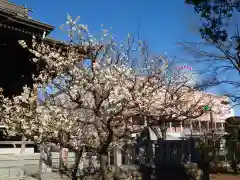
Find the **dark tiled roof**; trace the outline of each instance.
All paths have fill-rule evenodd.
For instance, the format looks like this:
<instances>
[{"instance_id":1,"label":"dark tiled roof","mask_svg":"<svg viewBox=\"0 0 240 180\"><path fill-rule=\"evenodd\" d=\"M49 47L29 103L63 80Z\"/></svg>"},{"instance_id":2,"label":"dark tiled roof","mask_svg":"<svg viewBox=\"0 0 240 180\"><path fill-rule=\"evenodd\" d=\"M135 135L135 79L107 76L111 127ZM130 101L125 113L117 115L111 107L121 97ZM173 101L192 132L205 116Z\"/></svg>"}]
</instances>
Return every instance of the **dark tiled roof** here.
<instances>
[{"instance_id":1,"label":"dark tiled roof","mask_svg":"<svg viewBox=\"0 0 240 180\"><path fill-rule=\"evenodd\" d=\"M225 120L228 121L230 120L231 122L231 120L238 121L240 122L240 116L232 116L234 117L230 117Z\"/></svg>"},{"instance_id":2,"label":"dark tiled roof","mask_svg":"<svg viewBox=\"0 0 240 180\"><path fill-rule=\"evenodd\" d=\"M45 30L47 36L51 31L53 31L55 27L51 25L35 20L31 19L28 15L27 12L24 15L24 11L27 11L29 10L25 8L24 7L15 5L8 2L0 0L0 19L1 19L0 23L1 27L19 31L18 28L20 27L13 27L17 25L16 24L22 28L20 31L23 31L23 29L26 29L26 31L30 29L31 29L31 31L35 33L37 32L42 34ZM10 7L6 6L8 7L4 6L7 4L8 5L10 4ZM10 8L13 7L15 8Z\"/></svg>"}]
</instances>

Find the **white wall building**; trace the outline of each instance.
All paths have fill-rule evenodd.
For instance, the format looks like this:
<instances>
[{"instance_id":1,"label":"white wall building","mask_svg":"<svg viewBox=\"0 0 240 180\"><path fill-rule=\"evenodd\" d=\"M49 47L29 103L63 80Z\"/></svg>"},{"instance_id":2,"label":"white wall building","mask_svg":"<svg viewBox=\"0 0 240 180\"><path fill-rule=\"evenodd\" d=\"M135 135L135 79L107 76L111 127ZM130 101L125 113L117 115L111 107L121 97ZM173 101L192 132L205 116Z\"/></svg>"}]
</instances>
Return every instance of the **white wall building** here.
<instances>
[{"instance_id":1,"label":"white wall building","mask_svg":"<svg viewBox=\"0 0 240 180\"><path fill-rule=\"evenodd\" d=\"M229 102L228 98L224 96L218 96L213 94L209 94L205 93L205 95L209 98L211 98L214 103L214 104L211 109L212 109L212 113L206 113L206 114L201 116L201 117L194 119L190 119L182 122L180 121L173 122L169 122L167 132L167 139L172 140L184 138L191 135L195 135L197 136L207 132L212 132L213 129L215 133L220 133L224 134L225 120L230 117L234 116L234 111ZM151 133L152 139L155 140L157 139L154 133L152 131ZM212 121L211 119L211 115L212 114Z\"/></svg>"}]
</instances>

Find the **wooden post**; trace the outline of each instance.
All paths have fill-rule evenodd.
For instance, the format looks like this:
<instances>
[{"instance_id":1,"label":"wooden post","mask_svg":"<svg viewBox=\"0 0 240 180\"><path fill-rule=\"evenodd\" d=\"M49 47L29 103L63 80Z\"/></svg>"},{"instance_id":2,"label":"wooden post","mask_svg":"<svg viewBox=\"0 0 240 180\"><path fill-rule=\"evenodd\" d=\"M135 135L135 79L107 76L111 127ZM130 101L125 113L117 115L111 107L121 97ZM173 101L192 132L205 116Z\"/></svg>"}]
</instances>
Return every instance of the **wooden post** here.
<instances>
[{"instance_id":1,"label":"wooden post","mask_svg":"<svg viewBox=\"0 0 240 180\"><path fill-rule=\"evenodd\" d=\"M109 149L108 154L108 165L110 168L111 164L111 153Z\"/></svg>"},{"instance_id":2,"label":"wooden post","mask_svg":"<svg viewBox=\"0 0 240 180\"><path fill-rule=\"evenodd\" d=\"M169 122L170 133L171 131L172 133L172 122Z\"/></svg>"},{"instance_id":3,"label":"wooden post","mask_svg":"<svg viewBox=\"0 0 240 180\"><path fill-rule=\"evenodd\" d=\"M44 153L43 146L44 145L40 145L39 149L40 151L39 165L39 171L41 175L42 171L42 166L44 155L43 151Z\"/></svg>"},{"instance_id":4,"label":"wooden post","mask_svg":"<svg viewBox=\"0 0 240 180\"><path fill-rule=\"evenodd\" d=\"M84 164L86 157L87 153L83 152L83 154L80 160L79 167L79 168L81 172L84 168Z\"/></svg>"},{"instance_id":5,"label":"wooden post","mask_svg":"<svg viewBox=\"0 0 240 180\"><path fill-rule=\"evenodd\" d=\"M221 129L224 133L224 123L221 123Z\"/></svg>"},{"instance_id":6,"label":"wooden post","mask_svg":"<svg viewBox=\"0 0 240 180\"><path fill-rule=\"evenodd\" d=\"M199 128L199 132L203 131L202 130L201 126L201 122L199 121L198 120Z\"/></svg>"},{"instance_id":7,"label":"wooden post","mask_svg":"<svg viewBox=\"0 0 240 180\"><path fill-rule=\"evenodd\" d=\"M114 147L114 165L119 166L123 165L122 164L122 153L120 149L121 148L116 147L115 149Z\"/></svg>"},{"instance_id":8,"label":"wooden post","mask_svg":"<svg viewBox=\"0 0 240 180\"><path fill-rule=\"evenodd\" d=\"M211 128L213 134L215 131L215 126L213 117L213 113L214 112L210 111L210 118L211 126L212 130Z\"/></svg>"},{"instance_id":9,"label":"wooden post","mask_svg":"<svg viewBox=\"0 0 240 180\"><path fill-rule=\"evenodd\" d=\"M20 154L21 154L25 153L26 147L25 138L26 137L22 136L21 144L22 142L21 147L21 149Z\"/></svg>"}]
</instances>

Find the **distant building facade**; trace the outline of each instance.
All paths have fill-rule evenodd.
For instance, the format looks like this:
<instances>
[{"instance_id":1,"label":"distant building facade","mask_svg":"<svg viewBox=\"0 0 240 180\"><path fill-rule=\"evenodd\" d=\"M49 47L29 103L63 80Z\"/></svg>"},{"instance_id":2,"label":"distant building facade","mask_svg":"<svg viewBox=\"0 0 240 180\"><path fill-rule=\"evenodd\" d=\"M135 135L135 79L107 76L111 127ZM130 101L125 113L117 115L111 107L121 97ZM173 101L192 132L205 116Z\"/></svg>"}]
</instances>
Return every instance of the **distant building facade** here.
<instances>
[{"instance_id":1,"label":"distant building facade","mask_svg":"<svg viewBox=\"0 0 240 180\"><path fill-rule=\"evenodd\" d=\"M220 135L220 136L225 134L225 120L230 117L234 117L234 111L230 104L229 100L228 98L224 96L220 96L212 94L205 93L205 97L206 95L209 98L214 102L214 106L212 108L211 106L211 111L210 111L196 119L190 119L183 121L178 121L170 122L168 123L167 134L167 138L172 140L177 139L184 139L190 137L194 137L192 136L198 137L205 134L210 134L213 132L218 135ZM155 133L151 132L151 139L156 139ZM203 95L202 92L198 92L202 95Z\"/></svg>"}]
</instances>

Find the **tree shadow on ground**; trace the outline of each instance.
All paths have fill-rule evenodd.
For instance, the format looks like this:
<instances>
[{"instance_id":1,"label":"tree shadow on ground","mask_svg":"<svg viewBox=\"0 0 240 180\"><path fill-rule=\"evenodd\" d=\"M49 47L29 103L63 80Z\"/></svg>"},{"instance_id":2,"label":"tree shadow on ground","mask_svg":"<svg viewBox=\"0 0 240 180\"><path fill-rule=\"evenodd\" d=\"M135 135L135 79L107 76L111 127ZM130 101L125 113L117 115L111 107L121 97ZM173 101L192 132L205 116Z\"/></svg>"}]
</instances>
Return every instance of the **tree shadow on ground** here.
<instances>
[{"instance_id":1,"label":"tree shadow on ground","mask_svg":"<svg viewBox=\"0 0 240 180\"><path fill-rule=\"evenodd\" d=\"M159 179L168 180L191 180L192 178L191 176L187 174L184 167L178 167L173 168L167 167L155 168L144 165L140 165L140 166L139 170L142 175L142 180L161 180Z\"/></svg>"}]
</instances>

